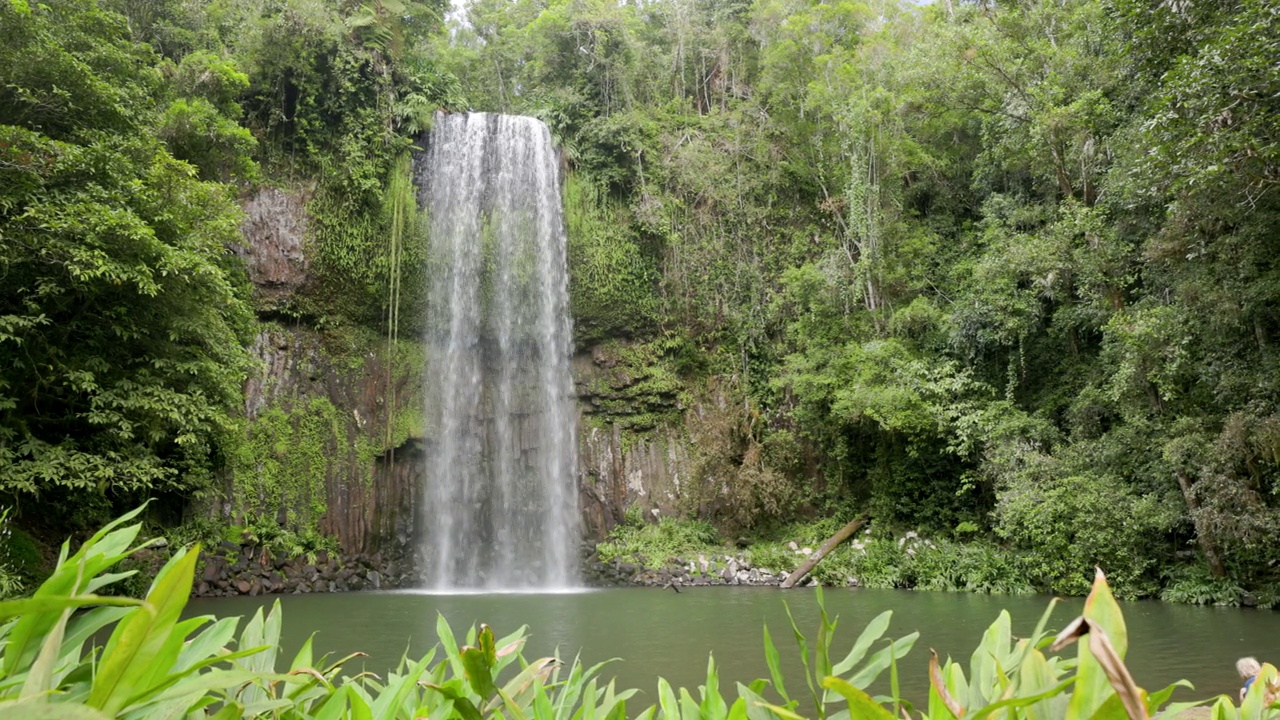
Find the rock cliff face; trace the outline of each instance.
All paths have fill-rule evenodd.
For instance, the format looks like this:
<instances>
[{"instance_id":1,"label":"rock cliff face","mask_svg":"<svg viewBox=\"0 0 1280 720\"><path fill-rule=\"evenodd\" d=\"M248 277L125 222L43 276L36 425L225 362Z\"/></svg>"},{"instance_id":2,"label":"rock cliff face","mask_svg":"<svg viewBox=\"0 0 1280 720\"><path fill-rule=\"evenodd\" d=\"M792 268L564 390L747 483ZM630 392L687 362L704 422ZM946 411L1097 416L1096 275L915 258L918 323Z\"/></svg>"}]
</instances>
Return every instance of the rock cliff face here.
<instances>
[{"instance_id":1,"label":"rock cliff face","mask_svg":"<svg viewBox=\"0 0 1280 720\"><path fill-rule=\"evenodd\" d=\"M340 331L322 331L299 322L274 321L293 295L307 287L309 263L305 253L306 192L266 188L245 200L244 244L233 250L245 261L262 321L252 349L258 368L245 382L246 442L240 457L233 460L223 499L212 512L230 525L247 525L274 517L281 529L298 532L315 531L337 539L345 553L405 558L412 556L414 515L422 465L421 390L422 350L413 342L390 343L373 332L347 328Z\"/></svg>"},{"instance_id":2,"label":"rock cliff face","mask_svg":"<svg viewBox=\"0 0 1280 720\"><path fill-rule=\"evenodd\" d=\"M589 540L601 540L622 520L628 507L637 507L648 519L679 514L679 499L690 472L689 442L682 429L668 428L637 436L617 422L606 428L585 422L579 429L579 486L584 535Z\"/></svg>"},{"instance_id":3,"label":"rock cliff face","mask_svg":"<svg viewBox=\"0 0 1280 720\"><path fill-rule=\"evenodd\" d=\"M210 512L230 525L246 524L248 516L273 517L282 527L297 530L310 528L338 540L345 554L383 557L408 564L416 553L415 525L430 429L423 426L425 354L416 338L403 339L393 346L370 330L321 330L299 321L281 322L293 294L307 291L310 264L306 252L306 192L265 188L245 200L244 245L234 249L247 265L262 323L252 350L260 365L245 385L246 449L227 481L224 497ZM691 466L690 446L676 381L625 345L612 342L582 353L574 360L573 371L579 401L578 474L584 538L602 539L633 505L650 517L679 514Z\"/></svg>"},{"instance_id":4,"label":"rock cliff face","mask_svg":"<svg viewBox=\"0 0 1280 720\"><path fill-rule=\"evenodd\" d=\"M278 469L284 475L308 474L320 481L296 494L282 493L280 499L324 508L317 518L319 531L338 540L346 552L365 553L383 552L393 556L411 555L414 511L422 466L422 433L414 421L420 401L420 373L413 363L389 361L386 343L369 334L373 347L361 353L354 348L327 348L325 335L309 328L265 325L252 348L262 370L246 382L245 397L250 439L269 424L265 417L273 412L285 428L268 436L269 444L290 444L273 450L278 459L288 459L292 453L302 453L298 461ZM236 477L235 498L261 487L254 477ZM252 458L253 462L238 469L243 476L262 470L262 458ZM298 426L319 421L323 426L318 433L298 432ZM281 477L282 483L296 482L297 477ZM290 508L275 508L277 515L289 513Z\"/></svg>"},{"instance_id":5,"label":"rock cliff face","mask_svg":"<svg viewBox=\"0 0 1280 720\"><path fill-rule=\"evenodd\" d=\"M584 535L589 540L601 540L621 521L627 508L634 507L650 519L678 514L692 471L688 433L681 419L684 410L679 400L680 385L661 370L661 365L624 344L610 343L580 354L572 364L580 409L578 453L579 486Z\"/></svg>"},{"instance_id":6,"label":"rock cliff face","mask_svg":"<svg viewBox=\"0 0 1280 720\"><path fill-rule=\"evenodd\" d=\"M278 188L263 188L241 202L246 218L241 227L246 242L232 250L245 261L249 276L254 288L254 300L260 312L277 310L288 302L289 296L305 284L310 264L304 250L304 241L308 225L305 206L309 193L305 190L286 191Z\"/></svg>"}]
</instances>

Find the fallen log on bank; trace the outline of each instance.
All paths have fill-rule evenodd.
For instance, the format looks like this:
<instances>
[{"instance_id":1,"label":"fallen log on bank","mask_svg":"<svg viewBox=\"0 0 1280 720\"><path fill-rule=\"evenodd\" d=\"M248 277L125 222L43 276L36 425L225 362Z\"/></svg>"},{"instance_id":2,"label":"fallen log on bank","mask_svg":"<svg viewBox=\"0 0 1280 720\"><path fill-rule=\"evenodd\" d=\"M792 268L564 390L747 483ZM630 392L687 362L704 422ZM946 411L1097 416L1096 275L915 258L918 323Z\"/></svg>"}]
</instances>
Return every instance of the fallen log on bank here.
<instances>
[{"instance_id":1,"label":"fallen log on bank","mask_svg":"<svg viewBox=\"0 0 1280 720\"><path fill-rule=\"evenodd\" d=\"M868 521L868 517L863 515L848 523L832 536L815 552L810 555L794 572L790 574L780 586L783 589L788 589L793 587L807 576L812 570L825 556L850 537Z\"/></svg>"}]
</instances>

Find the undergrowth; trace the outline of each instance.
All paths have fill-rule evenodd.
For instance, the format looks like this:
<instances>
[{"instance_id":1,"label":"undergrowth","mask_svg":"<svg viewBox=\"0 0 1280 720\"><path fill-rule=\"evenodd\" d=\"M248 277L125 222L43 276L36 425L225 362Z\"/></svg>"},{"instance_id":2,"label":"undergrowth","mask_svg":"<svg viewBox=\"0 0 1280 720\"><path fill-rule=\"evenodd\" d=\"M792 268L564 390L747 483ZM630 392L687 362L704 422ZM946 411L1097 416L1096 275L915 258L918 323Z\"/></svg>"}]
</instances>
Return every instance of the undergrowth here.
<instances>
[{"instance_id":1,"label":"undergrowth","mask_svg":"<svg viewBox=\"0 0 1280 720\"><path fill-rule=\"evenodd\" d=\"M878 534L868 527L827 555L811 573L822 585L1011 594L1031 593L1036 590L1023 555L984 542L963 543L938 539L926 539L911 531L901 536ZM702 553L724 552L724 545L714 527L704 522L664 517L656 523L646 523L638 509L631 508L624 523L615 528L607 540L596 547L602 561L617 559L656 566ZM819 521L788 526L774 536L781 539L754 543L744 552L754 567L775 572L791 572L845 523L840 518L826 518Z\"/></svg>"},{"instance_id":2,"label":"undergrowth","mask_svg":"<svg viewBox=\"0 0 1280 720\"><path fill-rule=\"evenodd\" d=\"M0 513L0 599L14 597L21 593L23 586L22 578L17 570L13 565L11 558L12 532L9 521L11 508L4 508Z\"/></svg>"},{"instance_id":3,"label":"undergrowth","mask_svg":"<svg viewBox=\"0 0 1280 720\"><path fill-rule=\"evenodd\" d=\"M866 537L856 538L832 551L813 569L813 576L822 584L830 586L854 585L873 588L896 588L1005 594L1026 594L1034 591L1020 556L995 546L983 543L965 544L941 540L925 540L913 535L904 537ZM809 556L804 550L816 550L817 544L797 545L799 549L793 551L786 542L754 544L749 550L750 559L756 567L778 572L791 572Z\"/></svg>"},{"instance_id":4,"label":"undergrowth","mask_svg":"<svg viewBox=\"0 0 1280 720\"><path fill-rule=\"evenodd\" d=\"M637 511L628 510L627 520L611 532L608 540L596 546L601 560L608 561L616 559L654 565L663 565L675 558L682 558L702 552L714 552L722 550L716 529L707 522L663 517L656 523L645 523Z\"/></svg>"},{"instance_id":5,"label":"undergrowth","mask_svg":"<svg viewBox=\"0 0 1280 720\"><path fill-rule=\"evenodd\" d=\"M994 594L1025 594L1047 590L1051 579L1039 576L1032 555L980 540L954 540L922 537L918 533L890 534L873 526L863 529L830 553L813 569L811 576L824 586L853 586L882 589L907 589ZM629 509L626 518L597 549L603 561L618 559L655 567L702 553L724 553L726 545L714 527L705 522L664 517L655 523L646 523L638 507ZM1159 599L1172 603L1200 605L1280 607L1280 587L1245 588L1230 579L1213 577L1205 566L1178 568L1167 575ZM839 516L785 526L747 547L744 554L753 567L773 573L791 573L845 524L848 518Z\"/></svg>"},{"instance_id":6,"label":"undergrowth","mask_svg":"<svg viewBox=\"0 0 1280 720\"><path fill-rule=\"evenodd\" d=\"M1280 587L1272 585L1251 591L1241 586L1230 578L1214 577L1203 564L1191 567L1179 568L1170 574L1160 595L1161 600L1172 603L1239 607L1247 604L1270 610L1280 604Z\"/></svg>"}]
</instances>

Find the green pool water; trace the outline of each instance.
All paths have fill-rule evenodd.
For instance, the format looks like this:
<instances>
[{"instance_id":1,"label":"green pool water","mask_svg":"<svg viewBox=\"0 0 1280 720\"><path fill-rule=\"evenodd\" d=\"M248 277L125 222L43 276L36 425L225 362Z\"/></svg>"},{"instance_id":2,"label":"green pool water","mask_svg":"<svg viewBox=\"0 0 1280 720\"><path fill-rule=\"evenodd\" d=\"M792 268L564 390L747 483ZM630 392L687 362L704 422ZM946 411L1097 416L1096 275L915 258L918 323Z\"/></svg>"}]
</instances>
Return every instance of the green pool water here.
<instances>
[{"instance_id":1,"label":"green pool water","mask_svg":"<svg viewBox=\"0 0 1280 720\"><path fill-rule=\"evenodd\" d=\"M605 670L623 686L641 688L643 703L654 703L657 677L666 677L673 685L694 688L704 680L708 654L714 654L723 683L768 676L762 648L762 627L767 621L782 651L791 690L803 687L803 677L787 624L784 600L810 638L816 633L818 610L815 591L744 587L686 588L680 593L642 587L557 594L436 595L407 592L346 593L192 600L188 614L246 615L279 599L284 609L283 653L289 658L313 632L317 653L365 651L364 668L379 674L394 666L405 651L420 657L434 644L436 616L442 613L460 634L473 623L488 623L501 635L528 624L530 637L526 657L542 656L559 646L563 658L578 653L588 663L620 657ZM1131 644L1128 661L1138 683L1153 690L1184 677L1195 684L1196 691L1178 695L1184 698L1236 692L1235 659L1245 654L1280 661L1280 613L1245 609L1179 606L1153 602L1123 603ZM929 649L967 661L984 630L1004 608L1011 612L1015 634L1030 632L1050 601L1045 596L1003 596L857 589L825 591L827 611L840 617L834 652L841 657L867 622L885 609L894 612L888 636L898 637L919 630L921 638L900 665L902 692L911 700L925 697ZM1051 617L1050 628L1060 628L1081 611L1082 598L1060 602Z\"/></svg>"}]
</instances>

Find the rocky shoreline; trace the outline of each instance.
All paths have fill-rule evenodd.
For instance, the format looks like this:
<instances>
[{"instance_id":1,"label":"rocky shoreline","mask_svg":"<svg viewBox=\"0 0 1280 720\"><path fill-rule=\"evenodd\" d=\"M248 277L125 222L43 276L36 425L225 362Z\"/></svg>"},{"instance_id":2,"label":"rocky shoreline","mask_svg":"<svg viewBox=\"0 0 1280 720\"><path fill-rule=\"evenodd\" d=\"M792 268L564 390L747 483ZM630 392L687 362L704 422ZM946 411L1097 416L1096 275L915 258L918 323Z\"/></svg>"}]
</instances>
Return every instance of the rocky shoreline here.
<instances>
[{"instance_id":1,"label":"rocky shoreline","mask_svg":"<svg viewBox=\"0 0 1280 720\"><path fill-rule=\"evenodd\" d=\"M268 548L252 545L238 545L226 541L203 553L192 591L192 597L223 597L241 595L294 594L390 589L410 586L413 574L406 565L384 557L381 553L340 555L323 550L310 554L295 556L274 553Z\"/></svg>"},{"instance_id":2,"label":"rocky shoreline","mask_svg":"<svg viewBox=\"0 0 1280 720\"><path fill-rule=\"evenodd\" d=\"M714 555L700 554L693 558L674 558L664 565L658 566L616 559L604 561L593 553L584 562L583 573L588 585L599 587L610 587L636 585L653 587L746 586L779 586L789 574L755 566L743 555ZM817 581L810 577L802 586L816 585Z\"/></svg>"},{"instance_id":3,"label":"rocky shoreline","mask_svg":"<svg viewBox=\"0 0 1280 720\"><path fill-rule=\"evenodd\" d=\"M228 597L241 595L298 594L396 589L414 586L414 575L410 564L386 558L381 553L343 555L322 550L311 554L295 556L274 553L268 548L250 544L240 545L225 541L202 553L191 595L195 597ZM747 586L778 587L788 574L754 566L745 555L700 554L687 559L678 557L661 566L618 559L602 561L592 548L584 548L582 573L585 584L591 587L613 587L634 586L657 587ZM158 552L153 571L158 571L164 557ZM816 580L809 578L803 585L817 585Z\"/></svg>"}]
</instances>

